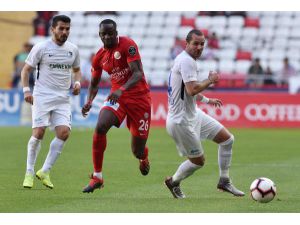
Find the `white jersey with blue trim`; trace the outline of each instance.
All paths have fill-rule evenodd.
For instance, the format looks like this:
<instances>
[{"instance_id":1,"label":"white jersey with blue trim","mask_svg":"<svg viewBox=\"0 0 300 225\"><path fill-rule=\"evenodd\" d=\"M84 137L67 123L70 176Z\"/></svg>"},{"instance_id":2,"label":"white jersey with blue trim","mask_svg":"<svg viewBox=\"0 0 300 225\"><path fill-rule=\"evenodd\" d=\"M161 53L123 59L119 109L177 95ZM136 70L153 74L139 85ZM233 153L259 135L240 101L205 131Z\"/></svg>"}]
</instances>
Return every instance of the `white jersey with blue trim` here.
<instances>
[{"instance_id":1,"label":"white jersey with blue trim","mask_svg":"<svg viewBox=\"0 0 300 225\"><path fill-rule=\"evenodd\" d=\"M71 85L72 75L72 68L80 68L80 59L79 54L78 47L70 42L66 41L62 46L57 45L52 39L50 39L39 43L34 46L28 56L25 62L32 67L36 69L36 79L34 89L34 94L47 94L63 96L67 96Z\"/></svg>"},{"instance_id":2,"label":"white jersey with blue trim","mask_svg":"<svg viewBox=\"0 0 300 225\"><path fill-rule=\"evenodd\" d=\"M185 83L193 81L197 81L198 74L196 61L185 51L184 51L178 55L175 60L169 76L168 89L168 117L167 119L171 120L176 123L185 124L193 122L197 119L197 113L196 96L191 96L187 94L185 87Z\"/></svg>"}]
</instances>

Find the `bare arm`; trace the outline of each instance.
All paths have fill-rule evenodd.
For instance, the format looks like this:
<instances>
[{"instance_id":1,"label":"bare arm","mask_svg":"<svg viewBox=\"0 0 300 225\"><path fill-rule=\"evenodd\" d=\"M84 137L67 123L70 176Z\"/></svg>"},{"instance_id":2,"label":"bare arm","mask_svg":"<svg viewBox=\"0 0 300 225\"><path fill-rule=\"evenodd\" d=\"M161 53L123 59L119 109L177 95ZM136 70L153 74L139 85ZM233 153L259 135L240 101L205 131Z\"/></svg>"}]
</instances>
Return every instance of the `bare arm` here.
<instances>
[{"instance_id":1,"label":"bare arm","mask_svg":"<svg viewBox=\"0 0 300 225\"><path fill-rule=\"evenodd\" d=\"M32 72L34 68L33 68L29 65L26 62L21 72L21 80L23 88L24 96L24 100L29 103L32 104L33 104L33 97L30 91L29 84L29 76L31 72Z\"/></svg>"},{"instance_id":2,"label":"bare arm","mask_svg":"<svg viewBox=\"0 0 300 225\"><path fill-rule=\"evenodd\" d=\"M185 83L185 86L188 94L192 96L199 94L201 92L209 87L210 85L215 83L218 82L219 77L217 73L215 72L209 72L209 74L208 79L204 79L206 80L200 82L196 81L193 81Z\"/></svg>"},{"instance_id":3,"label":"bare arm","mask_svg":"<svg viewBox=\"0 0 300 225\"><path fill-rule=\"evenodd\" d=\"M109 100L111 104L115 104L118 100L124 91L125 91L136 85L142 78L143 76L143 70L142 65L140 60L135 60L137 61L130 62L129 65L131 72L132 70L132 75L124 85L119 89L115 91L108 96L108 100Z\"/></svg>"},{"instance_id":4,"label":"bare arm","mask_svg":"<svg viewBox=\"0 0 300 225\"><path fill-rule=\"evenodd\" d=\"M97 94L98 90L98 86L100 82L101 78L102 77L97 78L92 76L90 84L88 89L88 93L87 102L82 108L82 114L84 117L87 116L88 113L92 106L92 102L95 97Z\"/></svg>"},{"instance_id":5,"label":"bare arm","mask_svg":"<svg viewBox=\"0 0 300 225\"><path fill-rule=\"evenodd\" d=\"M72 91L73 95L78 95L80 92L81 85L80 84L81 76L82 78L81 72L79 67L77 68L73 68L74 80L74 84L73 93Z\"/></svg>"},{"instance_id":6,"label":"bare arm","mask_svg":"<svg viewBox=\"0 0 300 225\"><path fill-rule=\"evenodd\" d=\"M132 71L132 75L129 79L123 86L125 90L129 89L134 86L135 86L136 83L142 79L143 75L143 71L142 64L140 60L139 60L128 63L131 71Z\"/></svg>"}]
</instances>

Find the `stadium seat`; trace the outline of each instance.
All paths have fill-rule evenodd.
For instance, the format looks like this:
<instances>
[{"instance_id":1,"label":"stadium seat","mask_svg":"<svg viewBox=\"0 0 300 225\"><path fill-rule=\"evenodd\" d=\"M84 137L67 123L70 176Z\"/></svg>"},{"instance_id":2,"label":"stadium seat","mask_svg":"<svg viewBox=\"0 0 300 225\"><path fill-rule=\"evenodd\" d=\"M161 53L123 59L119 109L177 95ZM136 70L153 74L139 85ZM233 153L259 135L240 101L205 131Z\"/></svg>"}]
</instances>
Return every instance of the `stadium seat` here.
<instances>
[{"instance_id":1,"label":"stadium seat","mask_svg":"<svg viewBox=\"0 0 300 225\"><path fill-rule=\"evenodd\" d=\"M160 27L164 25L165 24L164 20L165 22L165 17L162 13L161 15L155 14L151 14L149 21L149 26L155 27L154 26Z\"/></svg>"},{"instance_id":2,"label":"stadium seat","mask_svg":"<svg viewBox=\"0 0 300 225\"><path fill-rule=\"evenodd\" d=\"M271 27L273 28L276 24L276 18L273 16L265 16L261 18L260 19L260 23L261 27Z\"/></svg>"},{"instance_id":3,"label":"stadium seat","mask_svg":"<svg viewBox=\"0 0 300 225\"><path fill-rule=\"evenodd\" d=\"M189 18L183 17L182 16L180 25L183 26L189 26L195 28L195 18Z\"/></svg>"},{"instance_id":4,"label":"stadium seat","mask_svg":"<svg viewBox=\"0 0 300 225\"><path fill-rule=\"evenodd\" d=\"M212 16L211 25L213 27L224 27L224 29L227 25L227 17L225 16L214 16L213 18Z\"/></svg>"},{"instance_id":5,"label":"stadium seat","mask_svg":"<svg viewBox=\"0 0 300 225\"><path fill-rule=\"evenodd\" d=\"M236 54L236 60L251 60L252 58L252 53L249 51L242 50L238 50Z\"/></svg>"},{"instance_id":6,"label":"stadium seat","mask_svg":"<svg viewBox=\"0 0 300 225\"><path fill-rule=\"evenodd\" d=\"M244 25L244 19L245 21L244 17L240 16L230 16L228 19L228 27L234 26L235 27L243 27Z\"/></svg>"},{"instance_id":7,"label":"stadium seat","mask_svg":"<svg viewBox=\"0 0 300 225\"><path fill-rule=\"evenodd\" d=\"M198 29L209 29L211 26L212 17L208 16L197 16L196 20L195 21L195 27Z\"/></svg>"},{"instance_id":8,"label":"stadium seat","mask_svg":"<svg viewBox=\"0 0 300 225\"><path fill-rule=\"evenodd\" d=\"M251 61L247 60L238 60L237 62L236 60L235 67L235 72L238 73L243 74L247 74L250 66L251 65Z\"/></svg>"},{"instance_id":9,"label":"stadium seat","mask_svg":"<svg viewBox=\"0 0 300 225\"><path fill-rule=\"evenodd\" d=\"M276 48L277 49L272 49L269 54L269 59L272 60L283 60L283 59L285 56L285 50Z\"/></svg>"},{"instance_id":10,"label":"stadium seat","mask_svg":"<svg viewBox=\"0 0 300 225\"><path fill-rule=\"evenodd\" d=\"M260 27L260 23L259 18L253 18L247 17L246 19L245 17L244 26L247 27L258 28Z\"/></svg>"},{"instance_id":11,"label":"stadium seat","mask_svg":"<svg viewBox=\"0 0 300 225\"><path fill-rule=\"evenodd\" d=\"M226 60L220 60L218 66L218 71L221 71L223 73L233 73L234 71L235 66L235 62L232 60L224 59Z\"/></svg>"},{"instance_id":12,"label":"stadium seat","mask_svg":"<svg viewBox=\"0 0 300 225\"><path fill-rule=\"evenodd\" d=\"M275 38L289 38L290 35L290 31L289 27L277 27L279 28L275 29Z\"/></svg>"}]
</instances>

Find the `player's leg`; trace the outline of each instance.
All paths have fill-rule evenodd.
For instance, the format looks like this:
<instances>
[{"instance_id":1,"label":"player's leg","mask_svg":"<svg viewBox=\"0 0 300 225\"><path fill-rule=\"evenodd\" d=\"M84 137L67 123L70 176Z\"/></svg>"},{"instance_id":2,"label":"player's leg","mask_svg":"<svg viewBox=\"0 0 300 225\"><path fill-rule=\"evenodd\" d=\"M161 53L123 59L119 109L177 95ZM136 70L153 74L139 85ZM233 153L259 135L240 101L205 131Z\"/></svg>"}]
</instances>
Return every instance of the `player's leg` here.
<instances>
[{"instance_id":1,"label":"player's leg","mask_svg":"<svg viewBox=\"0 0 300 225\"><path fill-rule=\"evenodd\" d=\"M109 108L104 108L100 111L96 127L94 133L93 137L92 152L93 159L94 171L90 178L91 178L89 183L83 190L84 194L85 193L93 192L95 189L103 187L103 182L102 169L105 149L106 149L107 140L106 139L106 135L109 130L112 126L117 126L117 128L120 124L120 122L118 116L116 115L114 111Z\"/></svg>"},{"instance_id":2,"label":"player's leg","mask_svg":"<svg viewBox=\"0 0 300 225\"><path fill-rule=\"evenodd\" d=\"M34 169L36 160L39 152L41 148L41 144L46 128L49 124L50 113L49 112L44 104L44 100L39 97L35 97L35 103L32 107L32 135L29 140L27 146L27 165L25 177L23 184L24 188L32 188L33 186L34 174L35 173Z\"/></svg>"},{"instance_id":3,"label":"player's leg","mask_svg":"<svg viewBox=\"0 0 300 225\"><path fill-rule=\"evenodd\" d=\"M40 152L41 146L41 142L45 132L45 127L37 127L32 129L32 135L29 140L27 146L27 164L25 177L23 183L23 187L27 188L31 188L33 187L34 173L35 173L34 170L35 165L38 154Z\"/></svg>"},{"instance_id":4,"label":"player's leg","mask_svg":"<svg viewBox=\"0 0 300 225\"><path fill-rule=\"evenodd\" d=\"M151 122L151 101L150 96L144 96L144 97L131 100L129 99L126 103L127 125L128 129L129 129L132 136L131 141L131 146L132 152L137 159L139 159L139 167L141 174L145 176L149 173L150 169L150 164L148 156L149 149L146 145L149 133Z\"/></svg>"},{"instance_id":5,"label":"player's leg","mask_svg":"<svg viewBox=\"0 0 300 225\"><path fill-rule=\"evenodd\" d=\"M219 145L218 152L218 157L219 171L220 177L219 182L217 186L219 190L227 191L237 196L242 196L245 194L234 187L230 180L229 175L229 169L231 164L232 154L232 148L234 141L234 136L221 124L218 121L206 114L201 111L198 111L198 114L202 119L200 131L200 139L208 139L213 141Z\"/></svg>"},{"instance_id":6,"label":"player's leg","mask_svg":"<svg viewBox=\"0 0 300 225\"><path fill-rule=\"evenodd\" d=\"M232 154L232 148L234 141L234 137L226 128L222 128L219 132L215 137L213 141L219 144L218 153L218 159L220 174L220 178L217 187L219 190L224 191L231 193L236 196L244 196L245 194L234 186L231 181L229 177L229 169L231 164Z\"/></svg>"},{"instance_id":7,"label":"player's leg","mask_svg":"<svg viewBox=\"0 0 300 225\"><path fill-rule=\"evenodd\" d=\"M178 151L181 156L187 156L187 160L180 164L177 170L174 175L165 179L165 183L175 198L186 198L180 188L180 182L192 175L195 171L199 169L204 165L205 159L203 154L203 150L199 139L197 134L192 127L173 123L167 120L167 130L170 135L175 141Z\"/></svg>"},{"instance_id":8,"label":"player's leg","mask_svg":"<svg viewBox=\"0 0 300 225\"><path fill-rule=\"evenodd\" d=\"M67 126L61 125L63 126L59 126L55 127L55 131L56 135L50 144L48 153L44 163L42 167L36 174L37 178L41 180L45 186L52 189L54 186L50 179L50 171L53 166L59 157L63 149L65 142L68 138L70 133L70 128Z\"/></svg>"},{"instance_id":9,"label":"player's leg","mask_svg":"<svg viewBox=\"0 0 300 225\"><path fill-rule=\"evenodd\" d=\"M141 174L145 176L149 173L150 169L150 163L148 157L148 148L146 145L147 139L138 137L132 135L131 145L132 151L134 155L138 160L139 158L139 167Z\"/></svg>"},{"instance_id":10,"label":"player's leg","mask_svg":"<svg viewBox=\"0 0 300 225\"><path fill-rule=\"evenodd\" d=\"M49 122L50 120L50 129L55 131L55 136L53 140L52 140L50 144L48 153L44 163L42 167L36 174L37 178L39 178L45 186L49 188L53 188L54 186L50 179L50 171L60 155L63 149L65 142L68 138L70 134L71 126L71 110L69 102L67 101L64 103L59 104L55 101L51 101L48 105L54 105L55 107L51 112Z\"/></svg>"}]
</instances>

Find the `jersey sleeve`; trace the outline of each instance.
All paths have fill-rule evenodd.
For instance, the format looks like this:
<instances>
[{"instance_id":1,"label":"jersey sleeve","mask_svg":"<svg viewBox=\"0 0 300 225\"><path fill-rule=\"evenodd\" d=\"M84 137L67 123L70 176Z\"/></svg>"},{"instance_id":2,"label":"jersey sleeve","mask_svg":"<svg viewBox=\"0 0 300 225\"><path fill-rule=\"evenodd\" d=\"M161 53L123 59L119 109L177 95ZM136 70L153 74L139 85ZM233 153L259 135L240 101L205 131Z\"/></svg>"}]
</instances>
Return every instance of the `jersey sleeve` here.
<instances>
[{"instance_id":1,"label":"jersey sleeve","mask_svg":"<svg viewBox=\"0 0 300 225\"><path fill-rule=\"evenodd\" d=\"M36 44L31 50L29 54L28 55L27 60L26 58L25 63L34 68L36 67L41 60L42 53L42 49L43 49L41 44Z\"/></svg>"},{"instance_id":2,"label":"jersey sleeve","mask_svg":"<svg viewBox=\"0 0 300 225\"><path fill-rule=\"evenodd\" d=\"M188 58L184 58L181 63L180 66L180 72L182 76L183 82L186 83L192 81L197 81L197 68L196 64L193 60Z\"/></svg>"},{"instance_id":3,"label":"jersey sleeve","mask_svg":"<svg viewBox=\"0 0 300 225\"><path fill-rule=\"evenodd\" d=\"M99 54L95 54L97 55L93 58L92 62L92 66L91 71L92 77L99 78L101 78L102 72L102 68L100 62L100 58Z\"/></svg>"},{"instance_id":4,"label":"jersey sleeve","mask_svg":"<svg viewBox=\"0 0 300 225\"><path fill-rule=\"evenodd\" d=\"M76 47L74 50L75 55L75 59L73 65L72 64L73 68L79 68L80 66L80 57L78 48Z\"/></svg>"},{"instance_id":5,"label":"jersey sleeve","mask_svg":"<svg viewBox=\"0 0 300 225\"><path fill-rule=\"evenodd\" d=\"M137 45L133 40L129 39L128 38L124 46L124 50L126 55L127 63L133 62L134 61L139 60L141 59Z\"/></svg>"}]
</instances>

